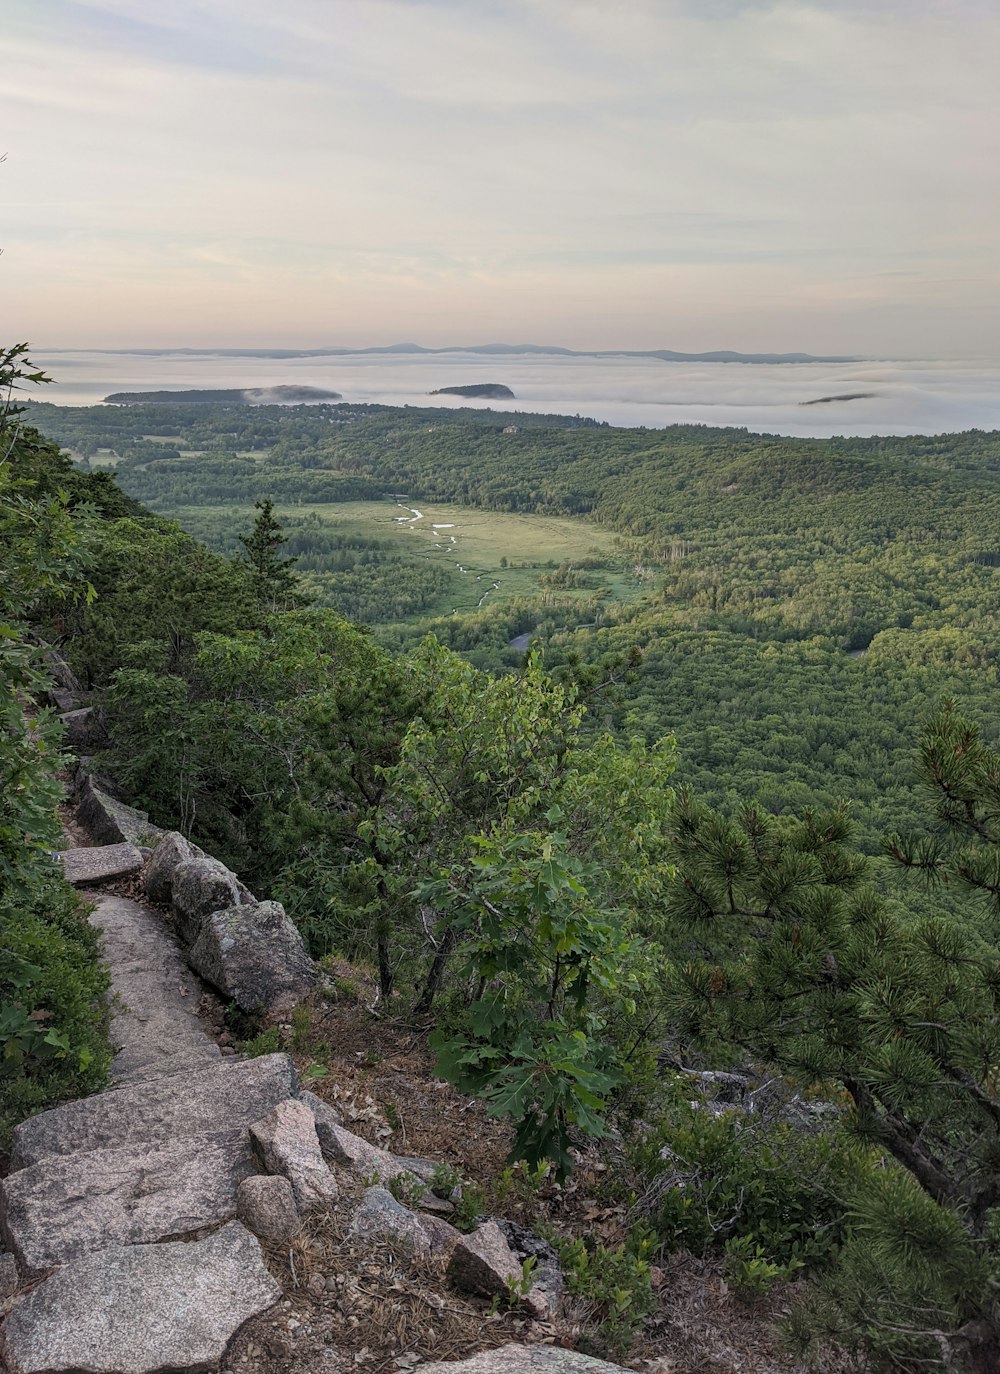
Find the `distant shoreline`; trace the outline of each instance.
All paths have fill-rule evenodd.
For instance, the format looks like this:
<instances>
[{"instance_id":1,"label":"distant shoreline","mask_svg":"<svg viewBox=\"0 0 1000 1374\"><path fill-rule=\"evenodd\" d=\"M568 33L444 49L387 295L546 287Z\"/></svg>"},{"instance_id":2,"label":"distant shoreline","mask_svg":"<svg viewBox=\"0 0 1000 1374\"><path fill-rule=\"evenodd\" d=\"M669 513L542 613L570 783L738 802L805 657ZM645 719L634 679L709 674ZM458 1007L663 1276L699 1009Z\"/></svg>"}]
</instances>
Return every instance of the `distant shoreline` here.
<instances>
[{"instance_id":1,"label":"distant shoreline","mask_svg":"<svg viewBox=\"0 0 1000 1374\"><path fill-rule=\"evenodd\" d=\"M246 405L289 404L326 401L335 402L343 399L340 393L307 385L288 384L265 387L244 388L157 390L110 393L103 398L103 404L120 405L163 404L223 404Z\"/></svg>"},{"instance_id":2,"label":"distant shoreline","mask_svg":"<svg viewBox=\"0 0 1000 1374\"><path fill-rule=\"evenodd\" d=\"M692 362L770 364L856 363L870 360L858 356L816 355L800 352L776 353L746 353L730 350L688 352L665 349L634 350L622 349L575 350L555 345L489 343L485 344L428 348L413 342L363 348L321 347L300 349L234 348L130 348L80 349L51 348L36 350L47 354L85 352L107 355L213 357L284 359L320 357L404 356L436 356L462 354L508 357L538 355L574 358L613 358L656 359L668 362Z\"/></svg>"}]
</instances>

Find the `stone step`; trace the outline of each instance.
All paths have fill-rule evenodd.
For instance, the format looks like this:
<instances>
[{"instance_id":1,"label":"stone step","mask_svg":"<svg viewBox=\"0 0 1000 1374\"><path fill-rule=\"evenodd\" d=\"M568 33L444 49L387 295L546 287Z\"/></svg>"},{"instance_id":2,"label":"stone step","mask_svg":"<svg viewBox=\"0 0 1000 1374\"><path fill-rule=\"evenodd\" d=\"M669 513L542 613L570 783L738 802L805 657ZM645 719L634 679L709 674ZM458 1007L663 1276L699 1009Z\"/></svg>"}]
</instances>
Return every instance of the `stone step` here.
<instances>
[{"instance_id":1,"label":"stone step","mask_svg":"<svg viewBox=\"0 0 1000 1374\"><path fill-rule=\"evenodd\" d=\"M116 1057L109 1074L110 1084L140 1083L167 1076L185 1073L197 1073L214 1064L222 1062L223 1057L218 1046L210 1042L207 1046L193 1040L188 1048L176 1042L172 1042L169 1052L158 1052L153 1045L145 1055L134 1050L127 1055L121 1053Z\"/></svg>"},{"instance_id":2,"label":"stone step","mask_svg":"<svg viewBox=\"0 0 1000 1374\"><path fill-rule=\"evenodd\" d=\"M248 1133L242 1129L184 1138L164 1145L141 1144L119 1149L106 1149L49 1158L9 1176L0 1186L0 1232L16 1259L22 1281L35 1279L90 1252L118 1244L137 1244L174 1239L235 1218L238 1184L257 1172Z\"/></svg>"},{"instance_id":3,"label":"stone step","mask_svg":"<svg viewBox=\"0 0 1000 1374\"><path fill-rule=\"evenodd\" d=\"M72 1262L36 1287L8 1318L0 1336L0 1364L15 1374L115 1374L185 1374L218 1369L230 1341L246 1321L268 1310L280 1299L280 1290L265 1268L258 1242L239 1222L232 1222L202 1241L110 1247Z\"/></svg>"},{"instance_id":4,"label":"stone step","mask_svg":"<svg viewBox=\"0 0 1000 1374\"><path fill-rule=\"evenodd\" d=\"M129 843L96 847L68 849L61 854L65 878L75 886L93 885L135 873L143 866L143 857L137 848Z\"/></svg>"},{"instance_id":5,"label":"stone step","mask_svg":"<svg viewBox=\"0 0 1000 1374\"><path fill-rule=\"evenodd\" d=\"M163 832L149 822L147 813L128 806L102 790L92 776L86 775L82 781L77 809L77 819L99 845L129 843L138 845L152 845Z\"/></svg>"},{"instance_id":6,"label":"stone step","mask_svg":"<svg viewBox=\"0 0 1000 1374\"><path fill-rule=\"evenodd\" d=\"M628 1374L622 1366L566 1349L548 1345L534 1344L529 1346L511 1343L507 1345L484 1351L466 1359L457 1361L429 1362L420 1365L420 1374Z\"/></svg>"},{"instance_id":7,"label":"stone step","mask_svg":"<svg viewBox=\"0 0 1000 1374\"><path fill-rule=\"evenodd\" d=\"M196 1014L202 988L188 968L181 949L161 916L143 904L109 894L99 895L89 921L102 932L103 955L110 968L115 996L110 1032L118 1051L110 1071L113 1082L147 1078L159 1067L169 1073L171 1064L179 1060L178 1068L197 1060L218 1060L219 1052L216 1043L206 1034Z\"/></svg>"},{"instance_id":8,"label":"stone step","mask_svg":"<svg viewBox=\"0 0 1000 1374\"><path fill-rule=\"evenodd\" d=\"M128 1084L39 1113L14 1128L10 1169L17 1171L51 1156L67 1156L78 1152L166 1142L225 1129L241 1129L264 1117L280 1102L296 1095L296 1074L289 1055L273 1054L245 1061L217 1061L197 1073L184 1072Z\"/></svg>"}]
</instances>

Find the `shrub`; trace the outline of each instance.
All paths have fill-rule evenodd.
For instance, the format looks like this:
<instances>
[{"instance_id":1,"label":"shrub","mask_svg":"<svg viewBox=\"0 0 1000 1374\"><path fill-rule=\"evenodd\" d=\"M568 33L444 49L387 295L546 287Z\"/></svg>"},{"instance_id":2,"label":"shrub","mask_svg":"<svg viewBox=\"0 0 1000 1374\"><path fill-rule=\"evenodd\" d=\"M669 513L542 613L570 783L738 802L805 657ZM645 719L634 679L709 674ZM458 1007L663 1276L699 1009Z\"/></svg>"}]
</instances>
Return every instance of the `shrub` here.
<instances>
[{"instance_id":1,"label":"shrub","mask_svg":"<svg viewBox=\"0 0 1000 1374\"><path fill-rule=\"evenodd\" d=\"M93 1092L103 1086L112 1051L107 1039L104 1001L109 979L99 960L99 935L86 921L73 889L54 873L48 881L38 883L28 896L0 898L0 1150L6 1148L12 1128L25 1117L61 1101Z\"/></svg>"},{"instance_id":2,"label":"shrub","mask_svg":"<svg viewBox=\"0 0 1000 1374\"><path fill-rule=\"evenodd\" d=\"M768 1263L822 1265L833 1255L842 1237L846 1220L841 1185L846 1172L858 1166L860 1151L853 1149L836 1129L810 1133L787 1121L770 1120L732 1110L716 1114L706 1104L678 1102L663 1118L634 1137L630 1152L641 1191L633 1210L649 1228L661 1253L685 1249L701 1255L737 1239L752 1246Z\"/></svg>"},{"instance_id":3,"label":"shrub","mask_svg":"<svg viewBox=\"0 0 1000 1374\"><path fill-rule=\"evenodd\" d=\"M623 1355L630 1347L635 1330L655 1306L648 1258L651 1242L640 1237L631 1240L629 1245L612 1249L599 1244L591 1246L579 1238L554 1240L565 1272L567 1292L583 1306L589 1333L582 1344L598 1355Z\"/></svg>"}]
</instances>

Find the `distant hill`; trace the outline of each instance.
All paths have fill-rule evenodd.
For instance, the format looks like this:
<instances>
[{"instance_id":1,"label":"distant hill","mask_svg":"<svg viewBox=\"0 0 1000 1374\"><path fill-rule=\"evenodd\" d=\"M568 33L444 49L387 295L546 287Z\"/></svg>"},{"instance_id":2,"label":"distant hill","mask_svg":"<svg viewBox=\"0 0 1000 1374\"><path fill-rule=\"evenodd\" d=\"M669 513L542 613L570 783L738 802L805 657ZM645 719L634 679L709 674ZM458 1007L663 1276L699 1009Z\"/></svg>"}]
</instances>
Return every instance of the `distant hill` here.
<instances>
[{"instance_id":1,"label":"distant hill","mask_svg":"<svg viewBox=\"0 0 1000 1374\"><path fill-rule=\"evenodd\" d=\"M110 394L103 399L106 404L127 405L150 404L287 404L341 400L341 393L305 385L280 385L266 388L222 389L161 390L141 392L119 392Z\"/></svg>"},{"instance_id":2,"label":"distant hill","mask_svg":"<svg viewBox=\"0 0 1000 1374\"><path fill-rule=\"evenodd\" d=\"M492 383L462 385L440 388L430 392L429 395L455 395L467 398L510 399L515 399L513 391L505 385Z\"/></svg>"},{"instance_id":3,"label":"distant hill","mask_svg":"<svg viewBox=\"0 0 1000 1374\"><path fill-rule=\"evenodd\" d=\"M304 349L206 348L92 350L99 353L156 356L177 355L270 358L331 357L377 355L425 355L474 354L498 356L539 355L578 357L594 357L653 358L668 362L708 362L766 364L795 363L852 363L864 360L855 356L812 355L800 352L780 353L748 353L726 350L693 353L666 349L652 350L577 350L551 345L493 343L429 348L410 342L364 348L325 347ZM75 350L48 350L53 353Z\"/></svg>"}]
</instances>

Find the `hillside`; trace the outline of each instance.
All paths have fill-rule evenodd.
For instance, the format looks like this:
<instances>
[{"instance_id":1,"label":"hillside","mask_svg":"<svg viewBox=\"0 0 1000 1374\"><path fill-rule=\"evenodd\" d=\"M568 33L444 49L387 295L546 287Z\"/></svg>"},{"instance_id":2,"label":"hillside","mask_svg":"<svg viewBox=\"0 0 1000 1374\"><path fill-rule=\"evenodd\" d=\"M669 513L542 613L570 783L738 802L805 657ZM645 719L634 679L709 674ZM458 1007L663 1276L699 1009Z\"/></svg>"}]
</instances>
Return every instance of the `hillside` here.
<instances>
[{"instance_id":1,"label":"hillside","mask_svg":"<svg viewBox=\"0 0 1000 1374\"><path fill-rule=\"evenodd\" d=\"M982 432L932 438L809 441L692 426L654 433L503 413L332 407L315 412L207 408L196 416L164 406L130 413L37 407L46 430L94 464L114 462L125 489L225 552L235 552L255 499L268 495L277 504L293 554L320 600L374 626L387 645L412 643L427 629L483 667L510 669L519 659L509 641L533 637L552 666L641 653L638 675L626 694L604 706L605 717L650 739L672 730L679 740L681 776L716 804L732 808L749 794L777 812L850 797L868 849L878 851L880 834L917 820L911 784L914 728L945 694L981 713L988 738L997 729L988 706L996 681L1000 492L1000 440Z\"/></svg>"},{"instance_id":2,"label":"hillside","mask_svg":"<svg viewBox=\"0 0 1000 1374\"><path fill-rule=\"evenodd\" d=\"M491 1343L489 1295L517 1338L695 1371L719 1360L794 1371L801 1363L987 1374L998 1355L997 1149L999 756L971 714L946 705L919 729L915 691L993 683L995 436L966 435L920 444L806 444L732 431L623 432L493 417L321 408L316 412L156 409L36 414L81 456L75 468L20 418L5 433L13 463L0 470L6 719L0 760L19 786L5 789L2 859L4 1130L16 1129L11 1179L14 1317L4 1330L9 1350L49 1338L37 1277L57 1291L63 1331L75 1302L70 1241L39 1212L36 1188L117 1199L110 1213L84 1209L77 1240L88 1276L107 1269L100 1235L123 1239L124 1263L174 1264L172 1251L138 1242L176 1237L187 1196L172 1173L160 1179L170 1216L150 1201L141 1157L108 1183L71 1131L59 1137L73 1174L20 1150L60 1122L109 1127L99 1090L110 1061L97 939L53 860L59 731L89 756L119 827L134 801L166 835L146 855L129 842L67 854L62 872L144 874L138 923L168 900L187 962L228 999L213 1027L246 1078L278 1071L276 1118L238 1119L227 1146L243 1174L201 1197L210 1238L180 1237L187 1255L246 1254L264 1311L289 1292L265 1342L268 1374L317 1367L329 1337L362 1370L441 1351L440 1312L457 1311L448 1354ZM398 512L397 580L421 563L416 525L447 499L458 531L471 511L590 541L591 552L538 572L537 589L437 625L384 621L379 636L310 599L267 485L281 479L321 509L343 500ZM847 741L826 772L875 798L882 777L919 746L920 768L879 803L908 822L903 834L863 836L886 860L867 861L845 806L821 807L821 768L792 773L793 721L818 764L838 719ZM209 481L200 519L256 494L228 559L117 488L100 459L161 505ZM236 1188L286 1169L296 1208L293 1244L264 1251L232 1217ZM453 1132L462 1133L472 1103L501 1126L466 1144L462 1172L411 1156L437 1111L435 1081L450 1083ZM399 1265L369 1264L362 1298L341 1294L344 1246L374 1211ZM676 744L655 728L673 710L681 719L684 768L704 770L727 802L721 812L678 783ZM454 1259L490 1242L502 1266L458 1309L448 1299L466 1281ZM206 1099L197 1099L172 1150L218 1181L205 1144ZM393 1057L382 1104L353 1098L356 1067ZM176 1113L175 1079L138 1064L137 1097ZM532 616L546 660L507 645L511 619ZM605 536L619 540L636 585L615 599ZM258 994L243 960L284 959L278 988ZM319 1107L296 1103L287 1049L320 1087ZM367 1343L385 1312L434 1312L422 1325L394 1316L386 1345ZM366 1142L329 1117L322 1097L372 1130ZM451 1255L444 1273L425 1264L434 1231ZM143 1056L173 1060L136 1017ZM388 1161L393 1192L371 1185L371 1159ZM201 1031L187 1023L188 1053L215 1058ZM146 1118L139 1146L166 1131L162 1114ZM64 714L31 724L45 692ZM728 1344L698 1316L709 1297ZM324 1152L362 1177L335 1181ZM233 1357L250 1374L258 1336ZM90 1315L72 1339L103 1340ZM738 771L722 755L732 739L745 751ZM128 1150L129 1121L103 1148ZM376 1145L397 1133L405 1158ZM484 1217L502 1210L502 1244Z\"/></svg>"}]
</instances>

